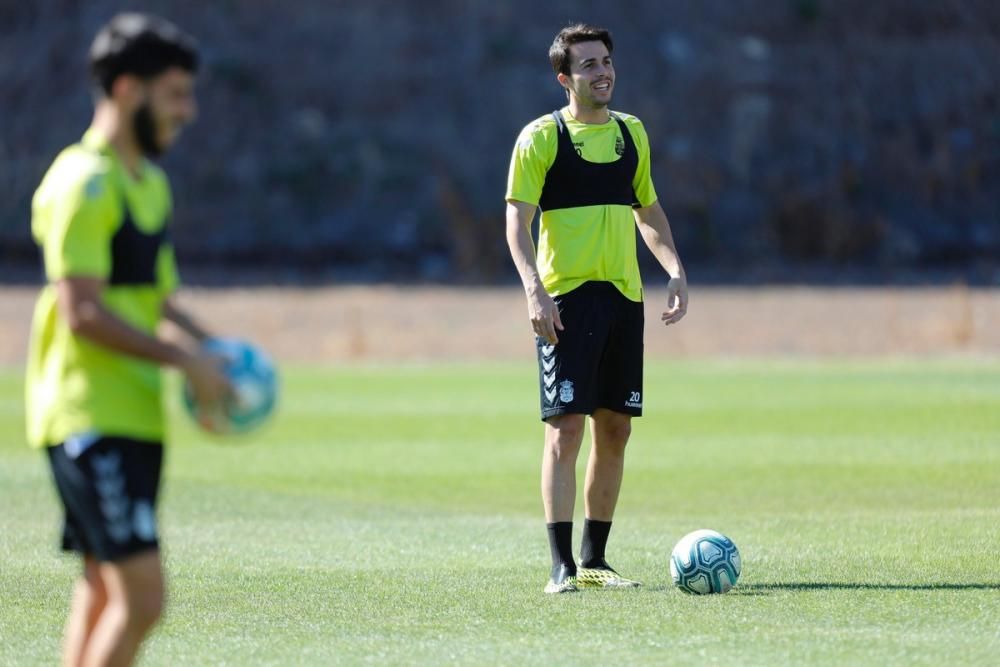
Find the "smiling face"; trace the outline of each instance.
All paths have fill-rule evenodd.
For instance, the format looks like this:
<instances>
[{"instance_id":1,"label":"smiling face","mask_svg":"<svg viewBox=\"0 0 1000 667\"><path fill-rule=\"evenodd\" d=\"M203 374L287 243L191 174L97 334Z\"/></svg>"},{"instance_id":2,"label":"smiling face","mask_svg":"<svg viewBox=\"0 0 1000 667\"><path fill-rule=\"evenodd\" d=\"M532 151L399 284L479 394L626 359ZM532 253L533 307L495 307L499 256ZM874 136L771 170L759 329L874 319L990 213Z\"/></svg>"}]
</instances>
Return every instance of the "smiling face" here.
<instances>
[{"instance_id":1,"label":"smiling face","mask_svg":"<svg viewBox=\"0 0 1000 667\"><path fill-rule=\"evenodd\" d=\"M557 79L582 108L601 109L609 105L614 87L615 73L610 53L602 41L587 41L569 45L569 74L559 73Z\"/></svg>"},{"instance_id":2,"label":"smiling face","mask_svg":"<svg viewBox=\"0 0 1000 667\"><path fill-rule=\"evenodd\" d=\"M133 136L143 154L150 158L159 156L173 145L184 126L193 121L197 113L197 106L194 93L194 74L179 67L172 67L154 77L145 79L132 75L121 76L114 84L112 97L130 120Z\"/></svg>"}]
</instances>

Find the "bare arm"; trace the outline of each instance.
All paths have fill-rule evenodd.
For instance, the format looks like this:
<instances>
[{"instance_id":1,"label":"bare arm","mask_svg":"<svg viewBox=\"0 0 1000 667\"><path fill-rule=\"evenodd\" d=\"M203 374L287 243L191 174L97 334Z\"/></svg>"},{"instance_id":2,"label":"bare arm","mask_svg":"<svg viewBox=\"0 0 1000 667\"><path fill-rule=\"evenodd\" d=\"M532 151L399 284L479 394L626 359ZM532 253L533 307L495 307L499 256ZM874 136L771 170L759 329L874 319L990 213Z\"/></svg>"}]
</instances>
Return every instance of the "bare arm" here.
<instances>
[{"instance_id":1,"label":"bare arm","mask_svg":"<svg viewBox=\"0 0 1000 667\"><path fill-rule=\"evenodd\" d=\"M208 331L190 315L188 311L180 308L173 297L169 297L164 303L163 308L163 318L170 322L183 331L195 341L202 342L210 337Z\"/></svg>"},{"instance_id":2,"label":"bare arm","mask_svg":"<svg viewBox=\"0 0 1000 667\"><path fill-rule=\"evenodd\" d=\"M535 334L554 344L559 341L555 330L563 330L558 309L554 301L544 288L537 267L535 253L530 228L537 206L523 202L509 200L506 209L506 236L511 255L519 274L527 297L529 316Z\"/></svg>"},{"instance_id":3,"label":"bare arm","mask_svg":"<svg viewBox=\"0 0 1000 667\"><path fill-rule=\"evenodd\" d=\"M67 277L55 283L59 313L64 318L73 334L120 353L163 365L177 367L185 373L192 385L199 400L208 403L219 400L228 390L228 382L213 360L200 354L190 352L179 346L144 332L129 324L107 308L100 299L106 283L101 279L85 277Z\"/></svg>"},{"instance_id":4,"label":"bare arm","mask_svg":"<svg viewBox=\"0 0 1000 667\"><path fill-rule=\"evenodd\" d=\"M687 311L688 297L686 276L674 243L668 220L658 201L647 207L633 210L637 226L644 241L669 276L667 307L661 318L664 323L668 325L676 322L683 318Z\"/></svg>"},{"instance_id":5,"label":"bare arm","mask_svg":"<svg viewBox=\"0 0 1000 667\"><path fill-rule=\"evenodd\" d=\"M181 347L159 339L134 327L109 310L101 301L101 294L104 288L104 281L94 278L70 277L57 281L56 286L59 311L74 334L115 351L162 365L182 367L188 355Z\"/></svg>"}]
</instances>

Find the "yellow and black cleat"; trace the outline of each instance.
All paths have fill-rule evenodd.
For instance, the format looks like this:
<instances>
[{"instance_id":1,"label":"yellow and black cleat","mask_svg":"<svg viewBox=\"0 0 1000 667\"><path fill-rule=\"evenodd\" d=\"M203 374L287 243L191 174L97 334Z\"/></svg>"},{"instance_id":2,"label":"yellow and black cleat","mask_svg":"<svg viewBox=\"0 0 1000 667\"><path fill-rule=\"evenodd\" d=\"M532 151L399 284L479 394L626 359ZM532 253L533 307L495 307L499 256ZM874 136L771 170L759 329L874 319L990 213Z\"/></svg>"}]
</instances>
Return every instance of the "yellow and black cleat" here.
<instances>
[{"instance_id":1,"label":"yellow and black cleat","mask_svg":"<svg viewBox=\"0 0 1000 667\"><path fill-rule=\"evenodd\" d=\"M578 571L576 579L576 586L579 588L592 588L615 589L637 588L643 585L639 582L625 578L609 567L587 568L580 567Z\"/></svg>"},{"instance_id":2,"label":"yellow and black cleat","mask_svg":"<svg viewBox=\"0 0 1000 667\"><path fill-rule=\"evenodd\" d=\"M551 594L569 593L578 591L577 582L577 575L569 573L570 569L565 565L561 565L553 570L553 574L548 583L544 589L544 593Z\"/></svg>"}]
</instances>

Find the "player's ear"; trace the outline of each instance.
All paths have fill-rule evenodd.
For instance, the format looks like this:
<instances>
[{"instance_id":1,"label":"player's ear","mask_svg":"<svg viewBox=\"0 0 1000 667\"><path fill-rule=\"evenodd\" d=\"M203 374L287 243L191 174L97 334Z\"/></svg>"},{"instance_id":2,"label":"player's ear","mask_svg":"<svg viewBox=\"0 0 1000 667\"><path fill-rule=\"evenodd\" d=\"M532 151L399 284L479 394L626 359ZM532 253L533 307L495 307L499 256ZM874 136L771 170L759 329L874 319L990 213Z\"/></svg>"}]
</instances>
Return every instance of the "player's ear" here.
<instances>
[{"instance_id":1,"label":"player's ear","mask_svg":"<svg viewBox=\"0 0 1000 667\"><path fill-rule=\"evenodd\" d=\"M130 74L123 74L115 78L112 84L110 97L117 102L130 109L138 106L139 101L143 94L143 81L139 78Z\"/></svg>"},{"instance_id":2,"label":"player's ear","mask_svg":"<svg viewBox=\"0 0 1000 667\"><path fill-rule=\"evenodd\" d=\"M559 83L563 88L568 90L568 87L570 82L570 78L566 73L558 72L557 75L557 79Z\"/></svg>"}]
</instances>

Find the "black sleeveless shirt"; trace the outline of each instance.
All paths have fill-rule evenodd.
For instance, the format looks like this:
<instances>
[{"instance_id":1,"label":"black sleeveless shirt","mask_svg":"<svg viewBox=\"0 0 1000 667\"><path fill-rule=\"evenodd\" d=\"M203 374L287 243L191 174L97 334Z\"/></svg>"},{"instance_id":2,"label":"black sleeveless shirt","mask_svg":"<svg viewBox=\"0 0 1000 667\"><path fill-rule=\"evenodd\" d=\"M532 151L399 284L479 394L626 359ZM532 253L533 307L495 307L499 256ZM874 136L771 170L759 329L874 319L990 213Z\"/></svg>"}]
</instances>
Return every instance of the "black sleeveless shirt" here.
<instances>
[{"instance_id":1,"label":"black sleeveless shirt","mask_svg":"<svg viewBox=\"0 0 1000 667\"><path fill-rule=\"evenodd\" d=\"M107 282L113 286L128 286L155 285L157 281L156 268L161 247L171 243L168 235L169 219L165 221L159 230L149 233L140 229L134 220L123 185L119 183L114 183L122 205L122 222L111 240L111 274ZM117 174L116 178L122 178L122 174Z\"/></svg>"},{"instance_id":2,"label":"black sleeveless shirt","mask_svg":"<svg viewBox=\"0 0 1000 667\"><path fill-rule=\"evenodd\" d=\"M585 160L576 150L561 112L557 110L552 115L556 122L558 140L555 160L547 172L538 206L543 211L597 205L620 205L636 207L639 203L632 184L639 162L638 152L631 134L623 120L612 111L611 116L619 125L624 145L619 160L607 163L596 163Z\"/></svg>"}]
</instances>

